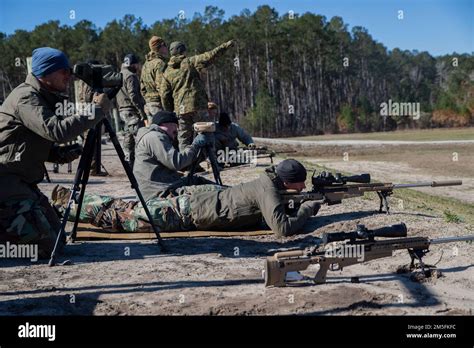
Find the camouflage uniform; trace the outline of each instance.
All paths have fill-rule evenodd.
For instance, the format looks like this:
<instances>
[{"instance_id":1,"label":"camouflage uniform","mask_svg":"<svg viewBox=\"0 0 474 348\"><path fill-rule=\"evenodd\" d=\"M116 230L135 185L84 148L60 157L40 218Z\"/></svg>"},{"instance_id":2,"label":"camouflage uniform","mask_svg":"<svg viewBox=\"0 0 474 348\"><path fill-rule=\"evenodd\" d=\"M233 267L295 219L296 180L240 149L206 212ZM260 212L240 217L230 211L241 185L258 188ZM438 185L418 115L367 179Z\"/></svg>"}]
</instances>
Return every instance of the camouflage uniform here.
<instances>
[{"instance_id":1,"label":"camouflage uniform","mask_svg":"<svg viewBox=\"0 0 474 348\"><path fill-rule=\"evenodd\" d=\"M144 109L145 102L140 92L140 83L137 74L133 72L123 64L121 72L123 75L123 85L116 98L119 108L120 117L124 122L124 140L123 145L127 160L128 160L132 167L135 159L135 138L139 128L143 127L146 116Z\"/></svg>"},{"instance_id":2,"label":"camouflage uniform","mask_svg":"<svg viewBox=\"0 0 474 348\"><path fill-rule=\"evenodd\" d=\"M32 193L36 195L36 198L10 199L0 203L0 244L7 242L18 244L38 244L39 258L48 258L51 254L59 231L61 226L58 216L49 203L47 197L40 192L37 187L32 186ZM65 243L65 236L59 245L60 251Z\"/></svg>"},{"instance_id":3,"label":"camouflage uniform","mask_svg":"<svg viewBox=\"0 0 474 348\"><path fill-rule=\"evenodd\" d=\"M175 231L188 230L196 228L200 230L232 230L259 226L263 219L277 237L286 237L297 233L304 225L308 218L316 213L319 208L319 204L309 201L302 203L295 216L288 216L278 191L284 188L283 184L276 174L274 167L270 167L258 179L229 188L212 185L188 186L177 189L178 196L166 198L152 198L146 202L154 221L161 231ZM81 221L91 223L100 227L117 225L119 229L130 232L141 231L151 231L142 207L137 203L125 203L120 200L115 200L110 197L86 196L87 200L84 216L81 216ZM67 200L54 198L60 209L64 209ZM115 204L126 208L114 209ZM97 216L105 220L106 222L97 221ZM66 192L61 195L66 196Z\"/></svg>"},{"instance_id":4,"label":"camouflage uniform","mask_svg":"<svg viewBox=\"0 0 474 348\"><path fill-rule=\"evenodd\" d=\"M141 92L146 102L145 108L145 112L147 115L149 123L151 124L153 115L159 111L163 110L159 87L160 89L163 74L166 68L167 63L166 57L154 51L150 51L146 56L146 61L143 66L140 80L141 84Z\"/></svg>"},{"instance_id":5,"label":"camouflage uniform","mask_svg":"<svg viewBox=\"0 0 474 348\"><path fill-rule=\"evenodd\" d=\"M103 118L103 114L96 109L95 118L76 116L65 117L58 114L57 103L63 103L65 97L46 90L34 76L29 74L26 81L12 91L0 109L0 178L0 240L21 243L38 243L40 256L47 257L50 253L54 245L54 241L59 230L59 219L45 197L41 194L36 185L44 179L44 162L54 160L56 147L52 144L71 141L88 129L93 127Z\"/></svg>"},{"instance_id":6,"label":"camouflage uniform","mask_svg":"<svg viewBox=\"0 0 474 348\"><path fill-rule=\"evenodd\" d=\"M133 201L127 202L120 199L114 199L109 196L103 196L85 193L79 221L83 223L89 223L97 227L110 229L119 232L148 232L152 230L151 226L142 205L137 201ZM147 206L153 219L153 221L160 231L183 231L190 230L194 228L191 217L190 206L190 197L198 192L213 191L220 191L224 189L216 185L201 185L197 186L187 186L178 189L176 194L165 198L154 198L147 201ZM61 213L63 213L67 204L70 192L67 188L56 186L53 191L52 198L54 204ZM69 215L69 221L74 221L76 215L75 204Z\"/></svg>"},{"instance_id":7,"label":"camouflage uniform","mask_svg":"<svg viewBox=\"0 0 474 348\"><path fill-rule=\"evenodd\" d=\"M90 86L83 81L79 79L78 78L75 82L75 88L77 88L77 94L78 100L76 100L80 103L92 103L94 92ZM91 174L94 175L96 174L96 151L93 151L91 165ZM85 141L87 137L88 131L86 131L83 136ZM103 130L102 128L102 132L103 134ZM101 141L100 139L97 141Z\"/></svg>"},{"instance_id":8,"label":"camouflage uniform","mask_svg":"<svg viewBox=\"0 0 474 348\"><path fill-rule=\"evenodd\" d=\"M77 79L76 85L75 85L78 90L77 92L78 100L79 102L84 103L92 103L94 93L91 87L88 85L83 81L79 79Z\"/></svg>"},{"instance_id":9,"label":"camouflage uniform","mask_svg":"<svg viewBox=\"0 0 474 348\"><path fill-rule=\"evenodd\" d=\"M178 55L172 56L164 73L160 90L163 107L165 111L173 111L178 115L179 121L179 129L178 138L180 151L191 144L194 132L192 126L196 122L209 121L208 106L208 97L206 92L204 83L201 79L200 72L211 65L215 59L224 54L228 48L233 45L233 41L229 41L208 52L190 57L183 55Z\"/></svg>"}]
</instances>

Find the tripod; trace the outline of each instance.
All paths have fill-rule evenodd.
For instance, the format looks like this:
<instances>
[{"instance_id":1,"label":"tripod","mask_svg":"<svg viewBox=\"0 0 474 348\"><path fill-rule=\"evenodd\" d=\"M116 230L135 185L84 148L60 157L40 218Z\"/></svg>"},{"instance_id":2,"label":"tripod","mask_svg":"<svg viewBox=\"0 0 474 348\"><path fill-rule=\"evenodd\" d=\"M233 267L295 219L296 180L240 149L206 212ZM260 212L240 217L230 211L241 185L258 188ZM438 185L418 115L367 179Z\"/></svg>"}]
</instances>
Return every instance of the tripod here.
<instances>
[{"instance_id":1,"label":"tripod","mask_svg":"<svg viewBox=\"0 0 474 348\"><path fill-rule=\"evenodd\" d=\"M218 163L215 154L214 150L214 146L208 143L205 147L200 149L196 157L197 159L201 158L201 154L202 154L209 159L213 173L214 179L217 185L223 186L220 174ZM188 185L191 185L192 178L194 174L198 160L196 160L193 164L187 178L188 182Z\"/></svg>"},{"instance_id":2,"label":"tripod","mask_svg":"<svg viewBox=\"0 0 474 348\"><path fill-rule=\"evenodd\" d=\"M158 244L162 252L167 251L164 246L158 229L153 222L152 217L144 199L139 189L138 183L129 164L125 159L124 151L121 147L115 132L106 118L104 118L93 128L89 130L85 143L82 156L81 156L77 170L71 190L71 194L64 213L61 223L61 227L57 237L53 251L49 262L49 266L55 265L55 258L58 245L61 238L65 232L65 227L73 204L77 201L76 216L70 238L73 243L76 238L79 219L86 188L89 178L92 160L92 155L96 149L97 141L100 141L102 124L109 134L118 156L131 184L131 186L135 191L144 209L148 219L158 240ZM79 197L76 197L78 192L80 192Z\"/></svg>"}]
</instances>

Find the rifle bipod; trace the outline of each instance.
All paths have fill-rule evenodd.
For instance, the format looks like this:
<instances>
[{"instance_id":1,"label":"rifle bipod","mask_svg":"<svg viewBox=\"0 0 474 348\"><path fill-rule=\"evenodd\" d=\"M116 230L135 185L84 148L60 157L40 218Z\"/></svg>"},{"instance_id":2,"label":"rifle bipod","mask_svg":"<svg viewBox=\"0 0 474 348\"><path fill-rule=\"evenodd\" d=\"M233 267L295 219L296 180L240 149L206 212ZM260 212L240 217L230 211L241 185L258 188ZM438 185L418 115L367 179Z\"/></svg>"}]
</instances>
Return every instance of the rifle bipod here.
<instances>
[{"instance_id":1,"label":"rifle bipod","mask_svg":"<svg viewBox=\"0 0 474 348\"><path fill-rule=\"evenodd\" d=\"M118 156L131 184L131 186L135 191L144 209L148 219L158 240L158 245L163 253L167 250L164 246L158 229L155 225L149 210L139 188L138 183L129 164L125 159L124 151L121 147L115 132L111 126L108 120L104 118L93 128L89 130L85 143L83 153L82 153L71 190L71 194L62 218L60 230L59 230L49 263L49 267L55 265L55 258L57 249L60 241L65 233L65 229L72 206L76 204L76 214L73 227L70 236L70 241L75 242L79 220L86 188L89 178L92 160L92 155L96 147L97 141L97 137L101 137L101 128L103 124L106 130L109 134ZM76 197L80 191L79 198Z\"/></svg>"},{"instance_id":2,"label":"rifle bipod","mask_svg":"<svg viewBox=\"0 0 474 348\"><path fill-rule=\"evenodd\" d=\"M392 193L393 192L385 191L381 191L383 192L377 191L377 194L380 200L379 213L383 213L383 211L385 207L385 212L386 214L390 214L389 209L390 211L390 208L388 200L388 195L389 197Z\"/></svg>"},{"instance_id":3,"label":"rifle bipod","mask_svg":"<svg viewBox=\"0 0 474 348\"><path fill-rule=\"evenodd\" d=\"M410 270L414 270L418 267L415 264L415 260L418 260L418 265L420 269L421 267L422 274L426 276L429 276L430 271L430 267L424 264L423 260L422 258L430 251L428 250L418 249L416 250L412 249L408 249L409 257L410 255L411 261L409 267Z\"/></svg>"}]
</instances>

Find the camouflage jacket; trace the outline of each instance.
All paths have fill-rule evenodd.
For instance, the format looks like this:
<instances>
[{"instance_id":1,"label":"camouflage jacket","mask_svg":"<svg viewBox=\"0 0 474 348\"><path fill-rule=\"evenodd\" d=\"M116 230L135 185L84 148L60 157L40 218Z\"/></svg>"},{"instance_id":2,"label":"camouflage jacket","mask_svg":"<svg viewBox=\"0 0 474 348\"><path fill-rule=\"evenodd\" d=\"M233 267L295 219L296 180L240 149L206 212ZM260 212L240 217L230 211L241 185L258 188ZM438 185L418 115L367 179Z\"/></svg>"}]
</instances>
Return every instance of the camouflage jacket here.
<instances>
[{"instance_id":1,"label":"camouflage jacket","mask_svg":"<svg viewBox=\"0 0 474 348\"><path fill-rule=\"evenodd\" d=\"M215 145L217 150L222 150L227 147L230 149L237 149L239 144L238 145L237 139L246 145L253 143L252 137L241 127L237 123L232 123L227 130L217 124L215 135L216 142Z\"/></svg>"},{"instance_id":2,"label":"camouflage jacket","mask_svg":"<svg viewBox=\"0 0 474 348\"><path fill-rule=\"evenodd\" d=\"M146 115L144 109L145 102L141 94L140 89L140 84L139 79L136 73L134 73L124 66L122 66L121 72L123 76L123 83L122 87L118 93L116 97L117 103L120 111L130 111L138 115L143 119L146 119Z\"/></svg>"},{"instance_id":3,"label":"camouflage jacket","mask_svg":"<svg viewBox=\"0 0 474 348\"><path fill-rule=\"evenodd\" d=\"M270 167L258 179L229 188L221 192L210 192L194 193L190 198L191 212L194 225L200 230L239 229L260 224L263 218L267 224L278 237L293 235L298 232L313 213L313 209L307 201L301 205L295 217L289 217L286 213L285 208L278 191L284 189L281 181L276 175L274 167Z\"/></svg>"},{"instance_id":4,"label":"camouflage jacket","mask_svg":"<svg viewBox=\"0 0 474 348\"><path fill-rule=\"evenodd\" d=\"M159 89L161 85L162 77L167 65L166 58L158 53L151 50L146 56L146 61L143 66L140 80L141 90L142 95L147 103L150 102L159 102L161 105L161 98Z\"/></svg>"},{"instance_id":5,"label":"camouflage jacket","mask_svg":"<svg viewBox=\"0 0 474 348\"><path fill-rule=\"evenodd\" d=\"M140 128L137 135L135 154L136 157L133 170L138 182L143 195L146 200L171 188L175 188L186 184L185 179L177 172L192 164L199 149L193 146L187 147L185 151L181 153L173 147L172 140L166 133L155 124L151 124L148 128Z\"/></svg>"},{"instance_id":6,"label":"camouflage jacket","mask_svg":"<svg viewBox=\"0 0 474 348\"><path fill-rule=\"evenodd\" d=\"M164 73L160 89L162 104L164 109L168 111L174 111L179 115L201 110L207 110L208 97L206 92L204 83L201 79L200 74L201 70L211 65L216 58L224 54L227 49L233 45L233 41L229 41L208 52L190 57L184 55L172 56Z\"/></svg>"},{"instance_id":7,"label":"camouflage jacket","mask_svg":"<svg viewBox=\"0 0 474 348\"><path fill-rule=\"evenodd\" d=\"M91 103L93 98L94 93L91 87L88 85L83 81L78 79L76 83L75 84L75 88L77 88L77 94L78 100L76 101L83 103Z\"/></svg>"},{"instance_id":8,"label":"camouflage jacket","mask_svg":"<svg viewBox=\"0 0 474 348\"><path fill-rule=\"evenodd\" d=\"M97 122L102 119L103 113L96 109L95 118L76 115L65 117L58 106L66 101L66 97L46 90L34 76L29 74L24 82L13 90L0 108L0 200L26 195L18 186L20 182L27 184L35 184L41 182L44 176L44 162L50 158L52 146L56 142L61 143L71 141L88 129L94 127Z\"/></svg>"}]
</instances>

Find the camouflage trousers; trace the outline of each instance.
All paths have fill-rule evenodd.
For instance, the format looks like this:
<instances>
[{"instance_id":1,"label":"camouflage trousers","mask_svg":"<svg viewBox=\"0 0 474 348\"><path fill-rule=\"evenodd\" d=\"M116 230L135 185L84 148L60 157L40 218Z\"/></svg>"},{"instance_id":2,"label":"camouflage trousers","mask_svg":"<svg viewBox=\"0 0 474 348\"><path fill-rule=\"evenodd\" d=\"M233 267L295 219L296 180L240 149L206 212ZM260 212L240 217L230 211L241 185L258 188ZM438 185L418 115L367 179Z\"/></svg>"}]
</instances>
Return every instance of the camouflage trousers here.
<instances>
[{"instance_id":1,"label":"camouflage trousers","mask_svg":"<svg viewBox=\"0 0 474 348\"><path fill-rule=\"evenodd\" d=\"M191 145L194 137L194 133L193 124L197 122L207 122L211 121L209 114L207 110L202 110L193 112L179 115L178 120L179 124L178 135L179 149L181 153L187 146Z\"/></svg>"},{"instance_id":2,"label":"camouflage trousers","mask_svg":"<svg viewBox=\"0 0 474 348\"><path fill-rule=\"evenodd\" d=\"M12 199L0 202L0 243L8 242L18 244L38 244L38 258L49 258L54 247L57 235L60 229L60 221L58 216L48 201L47 197L36 188L35 191L37 198L18 199ZM57 247L60 252L65 243L65 236Z\"/></svg>"},{"instance_id":3,"label":"camouflage trousers","mask_svg":"<svg viewBox=\"0 0 474 348\"><path fill-rule=\"evenodd\" d=\"M153 116L160 111L162 111L163 110L161 102L147 102L145 106L145 112L147 116L148 121L148 125L151 125Z\"/></svg>"},{"instance_id":4,"label":"camouflage trousers","mask_svg":"<svg viewBox=\"0 0 474 348\"><path fill-rule=\"evenodd\" d=\"M150 232L152 229L144 209L140 202L136 201L131 201L127 202L120 199L115 199L109 196L105 196L85 193L83 203L79 218L79 222L88 223L101 228L112 230L118 232ZM177 196L169 196L165 198L152 198L147 201L147 205L155 225L161 231L183 231L195 229L191 216L190 199L192 194L199 192L223 190L223 187L216 185L197 185L182 187L176 190L178 194ZM66 188L57 186L53 191L53 201L58 210L61 212L65 210L70 191ZM69 221L74 221L75 217L77 213L74 206L69 216Z\"/></svg>"},{"instance_id":5,"label":"camouflage trousers","mask_svg":"<svg viewBox=\"0 0 474 348\"><path fill-rule=\"evenodd\" d=\"M135 157L135 149L136 143L135 139L139 129L144 126L144 122L137 114L127 111L120 111L120 116L124 123L124 130L123 134L124 138L123 143L124 152L127 160L130 164L132 168L134 163Z\"/></svg>"}]
</instances>

